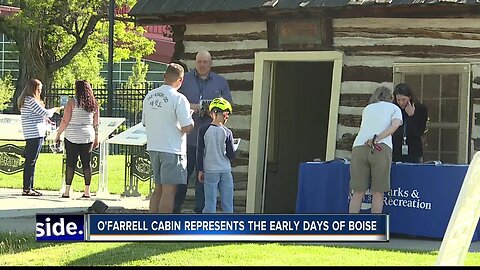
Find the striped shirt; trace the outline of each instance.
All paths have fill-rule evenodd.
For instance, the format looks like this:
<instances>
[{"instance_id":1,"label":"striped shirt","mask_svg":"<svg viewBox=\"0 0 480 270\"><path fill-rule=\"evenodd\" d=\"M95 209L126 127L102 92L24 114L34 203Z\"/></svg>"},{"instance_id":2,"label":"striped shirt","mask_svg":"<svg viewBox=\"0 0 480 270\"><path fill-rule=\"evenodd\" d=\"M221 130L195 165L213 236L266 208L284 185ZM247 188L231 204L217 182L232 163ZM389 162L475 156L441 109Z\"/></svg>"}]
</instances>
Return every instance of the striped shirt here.
<instances>
[{"instance_id":1,"label":"striped shirt","mask_svg":"<svg viewBox=\"0 0 480 270\"><path fill-rule=\"evenodd\" d=\"M30 139L42 137L45 137L47 128L47 117L52 117L56 109L54 108L47 110L36 100L31 96L26 96L23 104L20 110L22 123L23 133L25 139Z\"/></svg>"},{"instance_id":2,"label":"striped shirt","mask_svg":"<svg viewBox=\"0 0 480 270\"><path fill-rule=\"evenodd\" d=\"M94 112L88 112L83 108L78 106L78 102L76 98L74 98L74 106L71 117L70 121L67 126L65 130L65 138L69 141L76 144L84 144L93 142L95 138L95 131L93 125L93 120Z\"/></svg>"}]
</instances>

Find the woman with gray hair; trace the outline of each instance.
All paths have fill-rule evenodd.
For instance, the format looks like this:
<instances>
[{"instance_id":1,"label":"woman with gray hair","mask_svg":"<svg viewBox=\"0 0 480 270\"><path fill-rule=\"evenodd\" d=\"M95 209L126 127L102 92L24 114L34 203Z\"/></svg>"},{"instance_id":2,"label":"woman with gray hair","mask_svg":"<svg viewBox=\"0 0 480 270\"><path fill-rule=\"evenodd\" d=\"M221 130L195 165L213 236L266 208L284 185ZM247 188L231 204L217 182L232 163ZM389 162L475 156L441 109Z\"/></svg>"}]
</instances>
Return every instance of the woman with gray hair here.
<instances>
[{"instance_id":1,"label":"woman with gray hair","mask_svg":"<svg viewBox=\"0 0 480 270\"><path fill-rule=\"evenodd\" d=\"M393 96L391 90L384 86L380 86L375 90L370 99L370 103L365 107L362 113L362 119L360 130L355 139L353 145L350 167L350 188L353 192L349 207L349 213L359 213L363 198L369 186L373 195L372 202L371 213L382 213L384 192L390 191L390 173L392 158L392 135L402 123L402 114L398 106L392 103Z\"/></svg>"}]
</instances>

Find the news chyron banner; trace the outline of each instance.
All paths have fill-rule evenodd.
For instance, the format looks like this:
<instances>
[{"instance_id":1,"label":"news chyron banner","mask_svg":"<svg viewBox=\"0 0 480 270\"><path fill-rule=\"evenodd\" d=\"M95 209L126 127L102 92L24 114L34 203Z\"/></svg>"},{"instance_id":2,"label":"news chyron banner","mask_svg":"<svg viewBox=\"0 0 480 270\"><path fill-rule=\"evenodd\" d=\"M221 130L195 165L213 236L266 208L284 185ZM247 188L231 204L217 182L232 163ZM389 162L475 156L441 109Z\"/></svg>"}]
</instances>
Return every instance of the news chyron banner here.
<instances>
[{"instance_id":1,"label":"news chyron banner","mask_svg":"<svg viewBox=\"0 0 480 270\"><path fill-rule=\"evenodd\" d=\"M335 214L207 214L106 214L71 215L38 214L36 222L36 241L87 241L98 242L121 241L233 241L286 242L290 241L301 242L315 242L322 241L339 242L362 241L384 242L389 241L389 216L384 214L347 214L343 215Z\"/></svg>"},{"instance_id":2,"label":"news chyron banner","mask_svg":"<svg viewBox=\"0 0 480 270\"><path fill-rule=\"evenodd\" d=\"M59 215L55 214L36 214L36 237L37 241L44 241L48 242L61 241L85 241L86 237L85 238L86 219L84 215L63 214Z\"/></svg>"}]
</instances>

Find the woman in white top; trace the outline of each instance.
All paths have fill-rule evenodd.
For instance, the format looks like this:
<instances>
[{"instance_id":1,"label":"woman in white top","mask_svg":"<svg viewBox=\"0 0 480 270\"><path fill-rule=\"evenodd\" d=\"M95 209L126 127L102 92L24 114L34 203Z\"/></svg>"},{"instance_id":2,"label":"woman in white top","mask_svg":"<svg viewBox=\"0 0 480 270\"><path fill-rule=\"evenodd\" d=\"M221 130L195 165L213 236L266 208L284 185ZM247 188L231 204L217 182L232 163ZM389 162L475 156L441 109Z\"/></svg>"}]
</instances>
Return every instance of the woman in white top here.
<instances>
[{"instance_id":1,"label":"woman in white top","mask_svg":"<svg viewBox=\"0 0 480 270\"><path fill-rule=\"evenodd\" d=\"M42 85L41 81L37 79L30 79L25 86L17 101L17 105L20 111L21 115L23 133L26 143L24 151L25 161L23 175L23 196L41 196L42 194L34 189L34 173L37 159L43 144L46 133L47 125L54 123L48 118L53 116L54 113L59 111L62 107L57 107L47 110L44 105L44 103L41 99Z\"/></svg>"},{"instance_id":2,"label":"woman in white top","mask_svg":"<svg viewBox=\"0 0 480 270\"><path fill-rule=\"evenodd\" d=\"M392 158L392 135L402 123L402 114L399 108L391 102L393 97L391 89L381 86L376 89L372 95L370 100L370 104L365 107L362 113L362 120L359 132L353 144L352 154L350 166L350 188L353 192L349 207L349 213L359 213L364 195L369 187L373 195L372 200L371 213L382 213L384 192L390 191L390 173Z\"/></svg>"},{"instance_id":3,"label":"woman in white top","mask_svg":"<svg viewBox=\"0 0 480 270\"><path fill-rule=\"evenodd\" d=\"M60 142L60 136L65 130L65 138L64 138L66 154L66 188L65 193L61 196L64 198L69 198L71 184L73 180L75 167L79 155L81 160L85 183L85 189L82 198L90 198L90 185L92 176L92 172L90 162L90 155L92 150L98 147L99 106L95 98L90 84L86 81L76 81L75 86L75 97L69 100L66 105L64 114L57 133L56 142Z\"/></svg>"}]
</instances>

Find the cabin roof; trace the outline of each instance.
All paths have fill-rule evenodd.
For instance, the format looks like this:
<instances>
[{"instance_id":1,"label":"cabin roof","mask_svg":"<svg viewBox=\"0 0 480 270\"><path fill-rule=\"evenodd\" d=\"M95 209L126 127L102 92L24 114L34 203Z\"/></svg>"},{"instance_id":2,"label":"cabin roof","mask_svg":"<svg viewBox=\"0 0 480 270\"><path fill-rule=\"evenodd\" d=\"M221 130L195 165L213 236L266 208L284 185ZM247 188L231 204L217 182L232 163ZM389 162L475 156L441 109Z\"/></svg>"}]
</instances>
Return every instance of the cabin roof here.
<instances>
[{"instance_id":1,"label":"cabin roof","mask_svg":"<svg viewBox=\"0 0 480 270\"><path fill-rule=\"evenodd\" d=\"M162 16L175 15L185 15L198 13L221 12L241 11L284 10L304 9L315 8L331 8L354 7L362 7L366 6L375 7L381 7L416 6L422 5L424 6L449 5L475 5L479 4L480 0L138 0L137 4L132 8L129 14L133 16L158 15Z\"/></svg>"}]
</instances>

